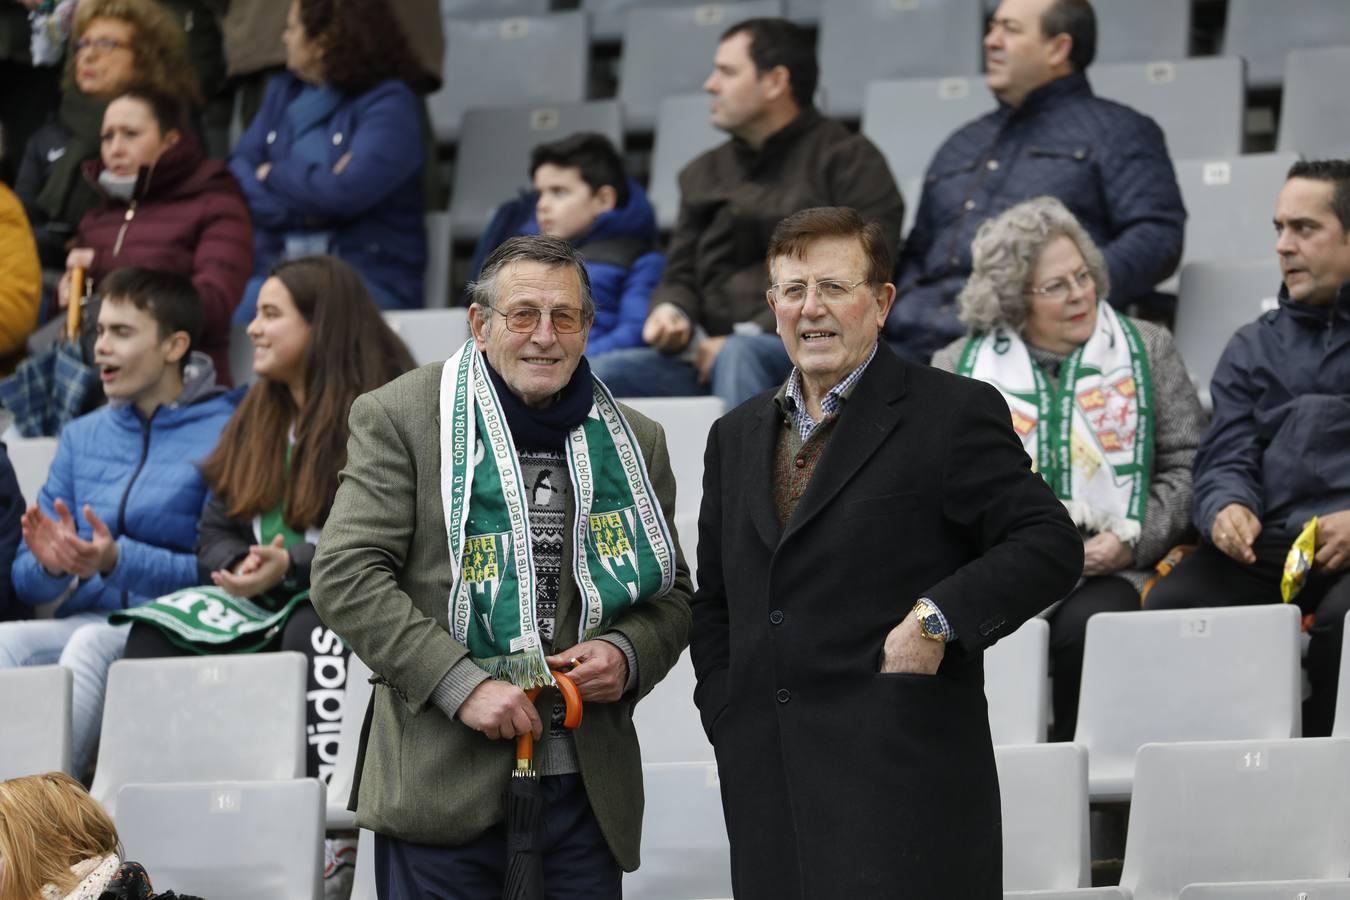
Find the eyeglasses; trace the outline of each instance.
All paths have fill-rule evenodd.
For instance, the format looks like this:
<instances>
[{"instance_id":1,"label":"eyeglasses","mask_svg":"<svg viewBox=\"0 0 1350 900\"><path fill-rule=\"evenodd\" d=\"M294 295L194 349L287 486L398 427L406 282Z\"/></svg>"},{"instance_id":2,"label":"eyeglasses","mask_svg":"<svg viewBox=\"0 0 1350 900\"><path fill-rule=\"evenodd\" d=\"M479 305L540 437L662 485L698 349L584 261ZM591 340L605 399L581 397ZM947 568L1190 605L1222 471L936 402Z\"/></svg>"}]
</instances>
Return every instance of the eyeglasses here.
<instances>
[{"instance_id":1,"label":"eyeglasses","mask_svg":"<svg viewBox=\"0 0 1350 900\"><path fill-rule=\"evenodd\" d=\"M82 38L76 42L74 46L77 53L83 51L91 49L97 50L101 54L120 49L130 49L131 44L110 38L100 38L96 39Z\"/></svg>"},{"instance_id":2,"label":"eyeglasses","mask_svg":"<svg viewBox=\"0 0 1350 900\"><path fill-rule=\"evenodd\" d=\"M867 278L851 282L834 279L827 279L814 282L816 296L825 303L836 303L844 301L851 297L857 286L868 283ZM773 283L766 294L778 303L787 306L796 306L805 302L811 292L811 284L798 281Z\"/></svg>"},{"instance_id":3,"label":"eyeglasses","mask_svg":"<svg viewBox=\"0 0 1350 900\"><path fill-rule=\"evenodd\" d=\"M489 306L492 311L506 318L506 328L514 333L531 334L536 330L545 311L537 307L521 306L505 311ZM573 334L581 331L585 317L581 309L569 307L554 307L548 310L553 331L562 334Z\"/></svg>"},{"instance_id":4,"label":"eyeglasses","mask_svg":"<svg viewBox=\"0 0 1350 900\"><path fill-rule=\"evenodd\" d=\"M1069 278L1058 278L1039 288L1028 289L1025 293L1044 297L1051 300L1060 301L1067 299L1075 287L1083 291L1095 283L1092 273L1085 268L1076 273Z\"/></svg>"}]
</instances>

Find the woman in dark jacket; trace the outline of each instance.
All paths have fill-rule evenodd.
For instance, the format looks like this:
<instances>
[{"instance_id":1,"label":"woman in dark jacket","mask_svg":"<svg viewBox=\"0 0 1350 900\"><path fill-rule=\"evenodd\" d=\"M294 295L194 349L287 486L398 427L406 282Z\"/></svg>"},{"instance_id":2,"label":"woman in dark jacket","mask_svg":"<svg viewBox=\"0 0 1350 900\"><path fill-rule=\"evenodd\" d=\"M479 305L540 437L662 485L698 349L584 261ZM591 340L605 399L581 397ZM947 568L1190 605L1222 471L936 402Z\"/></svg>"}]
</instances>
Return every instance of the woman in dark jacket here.
<instances>
[{"instance_id":1,"label":"woman in dark jacket","mask_svg":"<svg viewBox=\"0 0 1350 900\"><path fill-rule=\"evenodd\" d=\"M103 202L84 216L67 264L85 268L95 284L115 269L134 266L175 272L190 277L202 300L205 317L200 349L212 356L219 382L229 384L228 349L231 317L252 271L252 226L238 184L222 162L207 158L199 141L184 127L182 108L174 98L149 89L131 89L110 103L104 117L101 159L85 163L84 177L98 188ZM63 289L60 304L67 303Z\"/></svg>"},{"instance_id":2,"label":"woman in dark jacket","mask_svg":"<svg viewBox=\"0 0 1350 900\"><path fill-rule=\"evenodd\" d=\"M98 158L102 117L108 102L135 83L168 94L194 110L200 106L200 92L189 60L185 33L154 0L81 0L74 17L62 101L52 120L34 133L27 143L14 188L34 228L44 268L59 270L65 266L66 252L84 213L98 204L100 197L80 175L82 163Z\"/></svg>"},{"instance_id":3,"label":"woman in dark jacket","mask_svg":"<svg viewBox=\"0 0 1350 900\"><path fill-rule=\"evenodd\" d=\"M284 611L261 648L298 650L310 658L307 715L311 736L307 775L324 776L334 759L345 672L345 647L321 623L308 600L310 562L337 489L338 474L346 463L347 418L354 399L414 367L411 356L380 315L356 272L338 259L322 256L279 263L260 290L256 314L247 331L255 346L254 369L256 379L202 469L212 491L199 524L196 548L200 579L271 613ZM132 625L126 657L181 655L185 651L220 653L221 647L192 647L181 633L171 636L144 618Z\"/></svg>"},{"instance_id":4,"label":"woman in dark jacket","mask_svg":"<svg viewBox=\"0 0 1350 900\"><path fill-rule=\"evenodd\" d=\"M234 318L238 324L250 321L263 275L279 260L327 252L345 259L360 273L376 303L383 308L409 308L423 305L422 282L426 259L422 183L424 158L418 100L409 85L419 74L403 36L381 0L293 0L284 34L288 71L271 80L262 107L236 148L229 165L243 188L255 226L255 276Z\"/></svg>"}]
</instances>

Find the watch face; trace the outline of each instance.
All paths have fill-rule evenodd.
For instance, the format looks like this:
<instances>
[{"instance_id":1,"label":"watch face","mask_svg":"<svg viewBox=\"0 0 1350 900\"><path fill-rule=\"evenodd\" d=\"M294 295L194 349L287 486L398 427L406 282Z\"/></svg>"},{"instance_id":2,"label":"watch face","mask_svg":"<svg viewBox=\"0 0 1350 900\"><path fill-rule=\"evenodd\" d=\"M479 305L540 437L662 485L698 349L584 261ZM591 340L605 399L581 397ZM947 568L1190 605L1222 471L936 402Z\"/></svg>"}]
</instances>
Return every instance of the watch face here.
<instances>
[{"instance_id":1,"label":"watch face","mask_svg":"<svg viewBox=\"0 0 1350 900\"><path fill-rule=\"evenodd\" d=\"M939 617L935 614L929 614L920 620L923 629L928 635L939 636L943 634L943 629Z\"/></svg>"}]
</instances>

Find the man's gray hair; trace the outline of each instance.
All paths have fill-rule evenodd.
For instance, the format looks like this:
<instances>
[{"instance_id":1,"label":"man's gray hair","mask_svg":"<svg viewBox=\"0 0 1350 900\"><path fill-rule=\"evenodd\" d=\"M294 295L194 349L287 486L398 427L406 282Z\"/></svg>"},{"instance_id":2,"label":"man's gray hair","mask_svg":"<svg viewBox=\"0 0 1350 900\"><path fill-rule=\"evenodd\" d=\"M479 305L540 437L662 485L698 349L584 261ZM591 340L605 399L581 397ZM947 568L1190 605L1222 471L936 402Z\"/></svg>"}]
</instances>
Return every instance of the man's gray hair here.
<instances>
[{"instance_id":1,"label":"man's gray hair","mask_svg":"<svg viewBox=\"0 0 1350 900\"><path fill-rule=\"evenodd\" d=\"M575 270L580 286L583 319L588 322L593 319L595 310L590 281L583 258L569 242L541 235L510 237L491 252L482 268L479 278L467 285L473 304L486 308L496 304L497 276L503 267L516 262L535 262L550 267L570 267Z\"/></svg>"},{"instance_id":2,"label":"man's gray hair","mask_svg":"<svg viewBox=\"0 0 1350 900\"><path fill-rule=\"evenodd\" d=\"M975 333L984 333L1001 324L1020 332L1027 321L1028 307L1025 291L1031 288L1030 279L1041 252L1055 237L1064 236L1073 241L1081 253L1094 282L1098 300L1106 300L1110 287L1108 271L1102 254L1080 223L1058 198L1040 196L1015 205L980 226L972 243L972 271L957 299L960 319Z\"/></svg>"}]
</instances>

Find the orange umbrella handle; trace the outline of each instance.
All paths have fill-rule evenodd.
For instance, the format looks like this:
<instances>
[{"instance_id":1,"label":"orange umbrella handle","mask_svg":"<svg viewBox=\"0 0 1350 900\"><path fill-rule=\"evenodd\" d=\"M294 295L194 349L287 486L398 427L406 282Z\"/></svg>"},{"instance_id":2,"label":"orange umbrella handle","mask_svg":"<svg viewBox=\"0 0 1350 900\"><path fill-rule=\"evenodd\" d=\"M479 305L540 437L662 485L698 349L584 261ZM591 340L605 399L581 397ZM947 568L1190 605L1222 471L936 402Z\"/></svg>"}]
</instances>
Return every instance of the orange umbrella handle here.
<instances>
[{"instance_id":1,"label":"orange umbrella handle","mask_svg":"<svg viewBox=\"0 0 1350 900\"><path fill-rule=\"evenodd\" d=\"M563 698L565 711L563 725L570 730L575 729L581 724L583 712L582 698L574 682L564 672L552 671L555 682ZM516 769L526 769L532 767L534 738L530 731L516 737ZM543 688L531 688L524 693L533 703Z\"/></svg>"},{"instance_id":2,"label":"orange umbrella handle","mask_svg":"<svg viewBox=\"0 0 1350 900\"><path fill-rule=\"evenodd\" d=\"M70 293L67 310L66 332L69 339L74 340L79 338L81 310L80 302L83 297L86 273L84 267L74 267L71 272Z\"/></svg>"}]
</instances>

